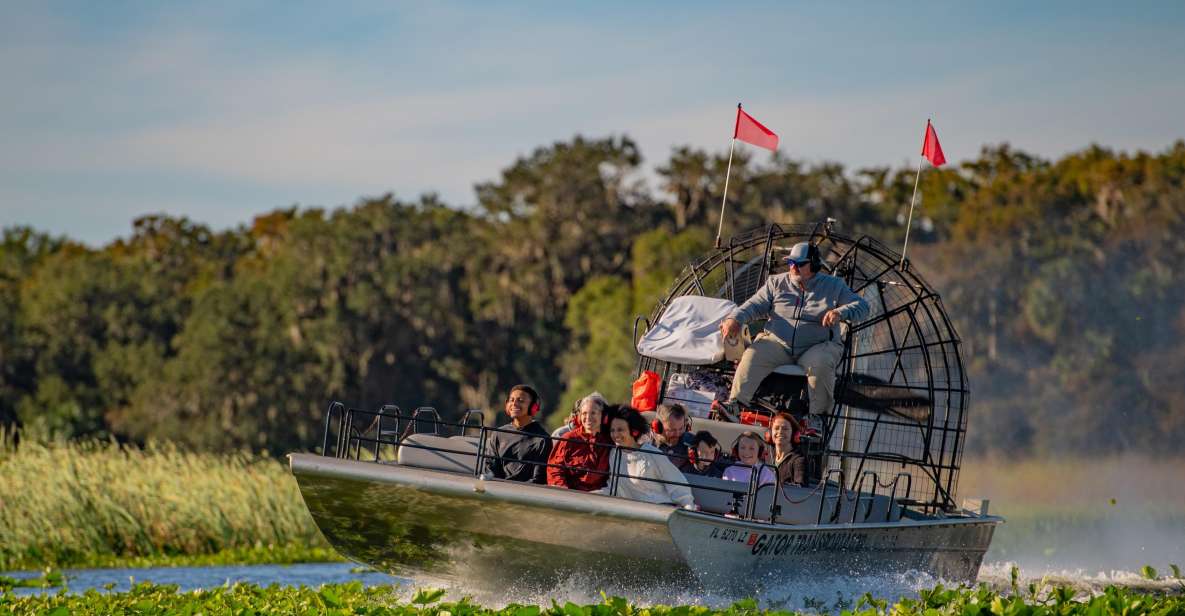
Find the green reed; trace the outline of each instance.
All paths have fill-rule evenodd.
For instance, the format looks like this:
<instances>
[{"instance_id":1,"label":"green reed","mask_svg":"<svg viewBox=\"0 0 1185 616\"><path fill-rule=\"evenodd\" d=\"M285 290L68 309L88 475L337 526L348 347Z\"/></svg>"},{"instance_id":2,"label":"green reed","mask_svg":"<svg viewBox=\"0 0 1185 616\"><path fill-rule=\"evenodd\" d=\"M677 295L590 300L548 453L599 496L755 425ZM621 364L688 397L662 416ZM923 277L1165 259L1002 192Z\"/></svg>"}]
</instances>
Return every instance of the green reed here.
<instances>
[{"instance_id":1,"label":"green reed","mask_svg":"<svg viewBox=\"0 0 1185 616\"><path fill-rule=\"evenodd\" d=\"M101 442L42 445L27 442L18 449L0 449L0 571L55 566L180 563L259 562L321 560L334 557L306 510L295 481L281 461L248 454L214 454L189 452L167 444L154 444L142 449Z\"/></svg>"}]
</instances>

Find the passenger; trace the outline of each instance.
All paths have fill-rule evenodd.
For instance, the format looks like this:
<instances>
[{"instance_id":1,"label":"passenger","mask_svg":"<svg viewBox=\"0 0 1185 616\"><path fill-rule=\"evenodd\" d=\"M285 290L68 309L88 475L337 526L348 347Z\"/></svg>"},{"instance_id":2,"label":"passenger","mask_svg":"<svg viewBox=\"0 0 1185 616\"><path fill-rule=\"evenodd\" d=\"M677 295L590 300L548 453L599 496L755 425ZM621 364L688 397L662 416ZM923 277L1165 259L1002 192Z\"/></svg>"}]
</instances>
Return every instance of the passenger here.
<instances>
[{"instance_id":1,"label":"passenger","mask_svg":"<svg viewBox=\"0 0 1185 616\"><path fill-rule=\"evenodd\" d=\"M793 246L786 260L790 268L789 272L768 277L764 286L721 323L720 329L725 339L739 335L741 326L762 318L768 318L763 331L744 352L737 367L728 402L713 402L713 408L730 420L738 422L741 406L748 406L762 381L778 366L795 363L806 371L809 402L808 426L822 432L822 416L832 410L836 366L844 352L839 325L843 321L859 322L869 314L869 306L864 299L852 291L842 279L820 272L822 264L819 249L806 241Z\"/></svg>"},{"instance_id":2,"label":"passenger","mask_svg":"<svg viewBox=\"0 0 1185 616\"><path fill-rule=\"evenodd\" d=\"M499 427L499 431L488 432L483 472L491 477L516 481L544 484L547 480L546 465L552 449L552 443L547 433L534 418L540 408L540 395L529 385L516 385L510 391L504 409L512 421Z\"/></svg>"},{"instance_id":3,"label":"passenger","mask_svg":"<svg viewBox=\"0 0 1185 616\"><path fill-rule=\"evenodd\" d=\"M738 462L724 470L722 479L749 483L751 478L753 467L760 463L764 463L765 445L761 436L752 431L745 431L738 436L731 453ZM772 484L776 482L776 475L767 464L762 467L759 477L758 485Z\"/></svg>"},{"instance_id":4,"label":"passenger","mask_svg":"<svg viewBox=\"0 0 1185 616\"><path fill-rule=\"evenodd\" d=\"M610 419L609 428L610 437L617 446L613 451L609 467L619 474L612 478L611 486L615 486L615 496L658 504L673 504L694 509L694 499L685 477L666 456L655 445L638 442L649 430L644 418L636 409L626 406L610 406L607 412ZM609 493L611 489L607 488L601 492Z\"/></svg>"},{"instance_id":5,"label":"passenger","mask_svg":"<svg viewBox=\"0 0 1185 616\"><path fill-rule=\"evenodd\" d=\"M555 442L548 462L547 481L549 485L585 491L597 490L607 485L610 453L614 443L607 436L603 420L604 404L590 396L584 399L577 414L577 426Z\"/></svg>"},{"instance_id":6,"label":"passenger","mask_svg":"<svg viewBox=\"0 0 1185 616\"><path fill-rule=\"evenodd\" d=\"M691 465L688 454L693 436L690 431L691 422L685 407L680 404L660 404L656 410L656 418L652 425L655 445L668 456L670 460L680 471L690 472Z\"/></svg>"},{"instance_id":7,"label":"passenger","mask_svg":"<svg viewBox=\"0 0 1185 616\"><path fill-rule=\"evenodd\" d=\"M774 448L774 464L777 469L777 475L779 483L801 486L805 485L807 460L796 441L801 429L798 421L788 413L782 412L774 416L771 422L769 436Z\"/></svg>"},{"instance_id":8,"label":"passenger","mask_svg":"<svg viewBox=\"0 0 1185 616\"><path fill-rule=\"evenodd\" d=\"M580 408L586 400L593 399L599 401L602 409L609 404L600 392L595 391L586 396L578 400L574 405L571 413L562 425L551 433L552 438L560 438L575 428L578 422L577 416Z\"/></svg>"},{"instance_id":9,"label":"passenger","mask_svg":"<svg viewBox=\"0 0 1185 616\"><path fill-rule=\"evenodd\" d=\"M707 477L721 478L725 469L734 462L722 452L718 440L708 431L702 430L694 434L691 446L688 451L692 463L688 472Z\"/></svg>"}]
</instances>

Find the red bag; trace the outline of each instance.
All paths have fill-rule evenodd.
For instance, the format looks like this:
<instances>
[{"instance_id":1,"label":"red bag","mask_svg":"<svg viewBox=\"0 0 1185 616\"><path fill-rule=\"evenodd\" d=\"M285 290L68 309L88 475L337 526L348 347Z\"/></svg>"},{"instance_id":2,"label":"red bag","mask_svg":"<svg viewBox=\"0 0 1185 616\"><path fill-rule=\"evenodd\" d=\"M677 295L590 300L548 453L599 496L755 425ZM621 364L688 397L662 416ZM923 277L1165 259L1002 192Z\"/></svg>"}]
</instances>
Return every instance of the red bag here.
<instances>
[{"instance_id":1,"label":"red bag","mask_svg":"<svg viewBox=\"0 0 1185 616\"><path fill-rule=\"evenodd\" d=\"M633 383L631 406L642 412L654 410L657 406L658 394L661 383L661 378L657 373L647 370Z\"/></svg>"},{"instance_id":2,"label":"red bag","mask_svg":"<svg viewBox=\"0 0 1185 616\"><path fill-rule=\"evenodd\" d=\"M771 418L768 414L760 412L746 410L741 412L740 417L740 423L744 424L764 426L768 428L771 422Z\"/></svg>"}]
</instances>

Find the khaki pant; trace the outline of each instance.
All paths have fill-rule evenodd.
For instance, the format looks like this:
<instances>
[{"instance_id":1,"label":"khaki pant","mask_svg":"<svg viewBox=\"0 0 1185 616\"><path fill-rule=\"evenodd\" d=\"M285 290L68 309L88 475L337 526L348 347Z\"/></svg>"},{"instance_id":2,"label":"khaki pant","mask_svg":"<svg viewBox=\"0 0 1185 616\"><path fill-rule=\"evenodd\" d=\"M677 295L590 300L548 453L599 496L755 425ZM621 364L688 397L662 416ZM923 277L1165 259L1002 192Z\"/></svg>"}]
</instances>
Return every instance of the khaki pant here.
<instances>
[{"instance_id":1,"label":"khaki pant","mask_svg":"<svg viewBox=\"0 0 1185 616\"><path fill-rule=\"evenodd\" d=\"M777 367L788 364L796 364L802 367L806 375L809 403L809 413L814 414L831 413L834 402L835 369L843 354L843 345L834 341L826 341L810 347L797 358L792 355L789 348L776 337L762 332L745 351L738 365L732 386L730 399L749 405L760 384Z\"/></svg>"}]
</instances>

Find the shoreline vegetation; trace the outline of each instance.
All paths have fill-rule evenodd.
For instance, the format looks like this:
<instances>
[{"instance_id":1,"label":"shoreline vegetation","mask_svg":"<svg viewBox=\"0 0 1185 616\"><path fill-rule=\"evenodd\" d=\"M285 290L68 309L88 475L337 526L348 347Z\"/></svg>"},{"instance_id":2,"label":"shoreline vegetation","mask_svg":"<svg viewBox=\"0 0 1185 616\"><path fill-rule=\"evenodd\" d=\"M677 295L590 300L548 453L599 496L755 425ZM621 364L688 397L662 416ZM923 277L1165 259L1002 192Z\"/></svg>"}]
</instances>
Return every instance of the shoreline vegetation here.
<instances>
[{"instance_id":1,"label":"shoreline vegetation","mask_svg":"<svg viewBox=\"0 0 1185 616\"><path fill-rule=\"evenodd\" d=\"M284 462L267 454L191 452L171 444L150 444L142 449L99 440L79 443L23 444L17 449L0 448L0 572L71 568L224 565L343 561L319 533ZM1185 460L1128 457L1070 460L965 460L959 493L965 497L991 497L991 510L1008 518L1004 531L997 533L993 552L1012 561L1013 552L1039 540L1047 556L1059 531L1062 541L1072 541L1074 530L1092 529L1120 514L1185 529L1185 494L1178 482ZM1170 563L1143 563L1164 568Z\"/></svg>"},{"instance_id":2,"label":"shoreline vegetation","mask_svg":"<svg viewBox=\"0 0 1185 616\"><path fill-rule=\"evenodd\" d=\"M141 583L122 593L103 593L91 590L77 596L68 594L17 596L6 590L0 597L0 610L15 613L83 614L133 613L184 613L223 614L257 613L430 614L434 616L707 616L712 615L743 616L795 614L841 614L845 616L926 616L949 615L971 616L1082 615L1086 616L1151 614L1167 616L1185 615L1185 598L1179 589L1162 592L1142 592L1111 585L1099 592L1081 593L1069 587L1040 583L1019 586L1014 572L1011 589L995 589L985 585L948 588L942 585L918 591L916 596L887 601L867 594L855 599L801 597L765 606L750 597L721 608L691 605L636 605L621 597L602 595L602 601L583 605L569 601L562 604L553 599L548 606L512 603L501 608L486 608L467 597L452 601L441 589L418 589L413 592L398 586L364 586L359 582L323 585L316 588L241 584L181 593L177 586ZM1179 574L1175 580L1185 590Z\"/></svg>"},{"instance_id":3,"label":"shoreline vegetation","mask_svg":"<svg viewBox=\"0 0 1185 616\"><path fill-rule=\"evenodd\" d=\"M326 543L309 516L295 482L281 461L264 455L195 453L170 444L149 444L146 448L122 447L110 441L43 445L25 442L17 449L0 450L0 572L49 567L127 567L232 564L278 564L342 559Z\"/></svg>"}]
</instances>

